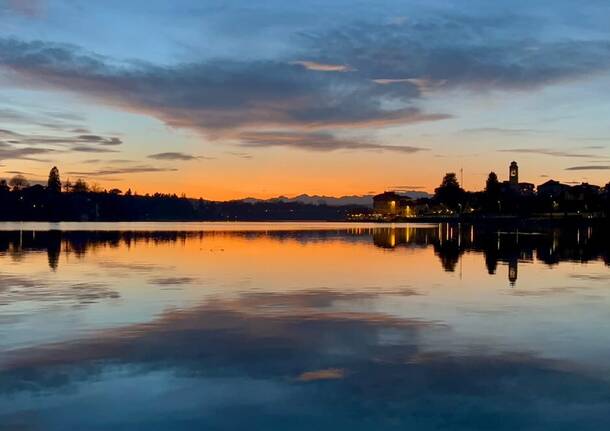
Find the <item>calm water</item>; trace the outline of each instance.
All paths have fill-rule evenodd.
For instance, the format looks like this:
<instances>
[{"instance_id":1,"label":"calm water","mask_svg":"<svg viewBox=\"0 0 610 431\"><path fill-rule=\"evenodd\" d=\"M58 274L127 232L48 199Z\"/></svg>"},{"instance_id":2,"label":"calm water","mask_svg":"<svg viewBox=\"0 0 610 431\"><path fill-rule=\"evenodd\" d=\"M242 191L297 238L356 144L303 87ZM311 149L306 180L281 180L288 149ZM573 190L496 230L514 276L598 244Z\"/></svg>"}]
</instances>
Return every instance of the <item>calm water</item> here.
<instances>
[{"instance_id":1,"label":"calm water","mask_svg":"<svg viewBox=\"0 0 610 431\"><path fill-rule=\"evenodd\" d=\"M297 224L0 224L0 430L9 430L445 430L606 430L610 421L610 244L607 234L588 228L535 232L498 232L462 226L418 225L377 226L305 223Z\"/></svg>"}]
</instances>

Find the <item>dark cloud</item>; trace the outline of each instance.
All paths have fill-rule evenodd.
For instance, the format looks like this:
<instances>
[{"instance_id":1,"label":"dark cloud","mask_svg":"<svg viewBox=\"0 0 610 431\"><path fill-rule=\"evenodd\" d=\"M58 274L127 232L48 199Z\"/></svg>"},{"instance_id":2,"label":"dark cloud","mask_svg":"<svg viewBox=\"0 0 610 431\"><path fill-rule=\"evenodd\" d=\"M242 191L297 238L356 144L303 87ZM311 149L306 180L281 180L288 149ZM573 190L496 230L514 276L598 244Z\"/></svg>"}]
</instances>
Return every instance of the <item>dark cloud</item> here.
<instances>
[{"instance_id":1,"label":"dark cloud","mask_svg":"<svg viewBox=\"0 0 610 431\"><path fill-rule=\"evenodd\" d=\"M569 151L557 150L546 148L515 148L511 149L501 149L497 151L501 152L516 153L529 154L533 154L551 156L559 157L578 158L595 158L596 155L588 153L582 153L573 151Z\"/></svg>"},{"instance_id":2,"label":"dark cloud","mask_svg":"<svg viewBox=\"0 0 610 431\"><path fill-rule=\"evenodd\" d=\"M317 132L340 128L377 127L435 121L451 118L448 113L424 111L422 101L427 93L457 88L475 90L530 90L567 80L584 78L610 70L610 40L596 40L543 37L535 30L540 26L539 19L509 14L480 17L453 12L419 16L392 25L359 23L325 31L302 33L296 38L290 54L274 60L239 60L217 59L168 65L110 59L72 45L4 38L0 39L0 68L15 72L11 75L19 86L59 89L83 94L107 104L153 116L173 127L190 128L204 133L211 138L239 139L240 135L280 129L301 132ZM318 150L325 150L346 145L340 138L325 139L309 144L294 138L289 145ZM528 129L495 130L495 133L522 134L534 132ZM347 145L350 149L372 149L373 144ZM246 145L264 146L260 139L246 139Z\"/></svg>"},{"instance_id":3,"label":"dark cloud","mask_svg":"<svg viewBox=\"0 0 610 431\"><path fill-rule=\"evenodd\" d=\"M39 112L35 110L26 112L9 108L0 108L0 121L11 123L23 124L29 126L38 126L57 131L62 131L74 133L90 133L80 125L85 119L80 115L68 112L54 111Z\"/></svg>"},{"instance_id":4,"label":"dark cloud","mask_svg":"<svg viewBox=\"0 0 610 431\"><path fill-rule=\"evenodd\" d=\"M348 64L361 74L377 80L383 79L396 81L417 78L432 82L442 83L441 88L461 86L467 88L520 90L533 89L563 80L589 76L594 73L605 72L610 68L610 40L536 39L536 26L540 24L522 16L512 15L479 17L445 13L430 17L418 18L398 26L362 24L318 34L309 35L310 49L319 55L308 57L322 63L332 60L335 64ZM520 32L526 28L531 31Z\"/></svg>"},{"instance_id":5,"label":"dark cloud","mask_svg":"<svg viewBox=\"0 0 610 431\"><path fill-rule=\"evenodd\" d=\"M29 85L46 86L80 92L112 104L154 115L173 127L188 127L207 132L211 136L230 135L235 128L287 126L300 128L359 127L404 124L445 119L449 115L434 113L424 113L411 102L421 94L416 85L405 85L398 91L388 86L379 85L352 73L330 74L309 70L301 66L281 61L263 61L245 62L221 60L164 67L141 63L116 66L109 60L83 51L73 46L2 39L0 43L0 63L5 68L13 70Z\"/></svg>"},{"instance_id":6,"label":"dark cloud","mask_svg":"<svg viewBox=\"0 0 610 431\"><path fill-rule=\"evenodd\" d=\"M241 152L232 151L228 151L225 153L239 158L246 159L252 159L253 157L252 155L247 153Z\"/></svg>"},{"instance_id":7,"label":"dark cloud","mask_svg":"<svg viewBox=\"0 0 610 431\"><path fill-rule=\"evenodd\" d=\"M122 145L122 140L116 137L109 137L91 134L67 135L58 136L56 135L30 134L20 133L13 130L4 129L0 129L0 139L10 139L11 143L27 145L44 145L67 146L71 145L78 146L82 145L89 146L95 145L102 147L112 147Z\"/></svg>"},{"instance_id":8,"label":"dark cloud","mask_svg":"<svg viewBox=\"0 0 610 431\"><path fill-rule=\"evenodd\" d=\"M4 122L23 122L30 121L31 117L28 115L12 109L2 108L0 111L0 119Z\"/></svg>"},{"instance_id":9,"label":"dark cloud","mask_svg":"<svg viewBox=\"0 0 610 431\"><path fill-rule=\"evenodd\" d=\"M45 111L44 114L50 117L57 119L65 120L70 121L78 121L80 122L85 121L85 117L80 114L72 112L56 111ZM83 133L88 133L86 132L80 132ZM79 132L74 132L77 133Z\"/></svg>"},{"instance_id":10,"label":"dark cloud","mask_svg":"<svg viewBox=\"0 0 610 431\"><path fill-rule=\"evenodd\" d=\"M126 167L116 168L111 168L101 169L93 171L76 171L66 172L66 174L71 175L76 175L86 177L105 176L109 175L126 174L140 173L161 172L174 172L179 170L175 168L162 168L143 165L139 166Z\"/></svg>"},{"instance_id":11,"label":"dark cloud","mask_svg":"<svg viewBox=\"0 0 610 431\"><path fill-rule=\"evenodd\" d=\"M147 157L156 160L169 160L186 161L204 159L209 159L208 157L204 157L187 154L180 152L166 152L162 153L152 154Z\"/></svg>"},{"instance_id":12,"label":"dark cloud","mask_svg":"<svg viewBox=\"0 0 610 431\"><path fill-rule=\"evenodd\" d=\"M94 143L98 143L101 145L112 146L121 145L122 143L121 139L114 137L104 137L97 135L89 134L80 135L73 138L73 139L82 142Z\"/></svg>"},{"instance_id":13,"label":"dark cloud","mask_svg":"<svg viewBox=\"0 0 610 431\"><path fill-rule=\"evenodd\" d=\"M14 13L32 18L40 16L44 8L43 4L43 0L3 0L0 4L0 14L3 10L3 9Z\"/></svg>"},{"instance_id":14,"label":"dark cloud","mask_svg":"<svg viewBox=\"0 0 610 431\"><path fill-rule=\"evenodd\" d=\"M307 150L322 151L332 151L341 149L350 150L365 150L392 151L406 153L414 153L428 150L424 148L411 146L401 146L385 145L346 139L341 139L336 137L329 133L317 132L302 133L296 132L252 132L248 133L242 133L239 137L242 146L249 147L286 147L299 148Z\"/></svg>"},{"instance_id":15,"label":"dark cloud","mask_svg":"<svg viewBox=\"0 0 610 431\"><path fill-rule=\"evenodd\" d=\"M497 135L497 134L513 136L519 136L531 134L535 134L546 133L540 130L528 128L509 128L487 127L482 128L476 128L464 129L460 132L470 134L492 134Z\"/></svg>"},{"instance_id":16,"label":"dark cloud","mask_svg":"<svg viewBox=\"0 0 610 431\"><path fill-rule=\"evenodd\" d=\"M75 152L92 153L115 153L120 151L118 151L107 148L88 145L77 145L71 147L70 150Z\"/></svg>"},{"instance_id":17,"label":"dark cloud","mask_svg":"<svg viewBox=\"0 0 610 431\"><path fill-rule=\"evenodd\" d=\"M123 164L136 163L136 161L127 159L99 159L95 158L97 159L88 159L81 161L81 163L92 164L104 163L117 164Z\"/></svg>"},{"instance_id":18,"label":"dark cloud","mask_svg":"<svg viewBox=\"0 0 610 431\"><path fill-rule=\"evenodd\" d=\"M582 166L575 166L566 168L565 170L570 171L577 171L598 170L610 170L610 165L584 165Z\"/></svg>"},{"instance_id":19,"label":"dark cloud","mask_svg":"<svg viewBox=\"0 0 610 431\"><path fill-rule=\"evenodd\" d=\"M18 133L7 129L0 129L0 138L17 138L21 136L23 136Z\"/></svg>"},{"instance_id":20,"label":"dark cloud","mask_svg":"<svg viewBox=\"0 0 610 431\"><path fill-rule=\"evenodd\" d=\"M30 172L26 172L17 170L6 170L5 173L17 175L30 175L35 176L36 174Z\"/></svg>"},{"instance_id":21,"label":"dark cloud","mask_svg":"<svg viewBox=\"0 0 610 431\"><path fill-rule=\"evenodd\" d=\"M16 147L12 145L0 143L0 160L25 160L40 161L35 156L45 155L57 152L56 150L47 148L35 147Z\"/></svg>"},{"instance_id":22,"label":"dark cloud","mask_svg":"<svg viewBox=\"0 0 610 431\"><path fill-rule=\"evenodd\" d=\"M413 185L393 185L395 186L390 186L391 189L398 190L421 190L426 188L425 186Z\"/></svg>"}]
</instances>

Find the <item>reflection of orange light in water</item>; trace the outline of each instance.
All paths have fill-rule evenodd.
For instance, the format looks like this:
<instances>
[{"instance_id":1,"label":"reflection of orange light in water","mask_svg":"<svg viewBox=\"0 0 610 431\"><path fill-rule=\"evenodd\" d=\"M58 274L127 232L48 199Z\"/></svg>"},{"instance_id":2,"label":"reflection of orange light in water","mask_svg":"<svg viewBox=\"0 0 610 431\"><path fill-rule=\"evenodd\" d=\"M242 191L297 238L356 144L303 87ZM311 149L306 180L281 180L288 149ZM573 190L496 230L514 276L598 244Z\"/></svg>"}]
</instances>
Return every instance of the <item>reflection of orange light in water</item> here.
<instances>
[{"instance_id":1,"label":"reflection of orange light in water","mask_svg":"<svg viewBox=\"0 0 610 431\"><path fill-rule=\"evenodd\" d=\"M303 236L296 237L285 234L252 232L245 235L227 232L199 232L172 242L158 242L149 238L133 239L129 242L104 243L88 248L80 256L64 241L58 265L58 277L66 275L68 270L89 273L100 272L99 264L108 262L122 264L113 269L102 265L104 271L127 278L142 278L144 274L136 266L142 264L160 271L165 275L197 275L207 279L221 280L228 277L241 277L250 286L268 289L320 288L334 284L348 290L352 287L350 281L358 278L358 284L378 285L381 281L396 285L405 284L410 266L414 269L407 278L413 281L415 272L421 274L420 268L439 268L438 260L432 249L402 248L389 255L374 245L370 229L357 230L353 233L341 238L326 237L322 234L319 238ZM47 266L47 253L27 254L24 263L15 268L25 271ZM314 285L301 286L302 276L305 272ZM391 233L392 244L397 244L396 230ZM385 274L380 278L379 272L381 268ZM412 233L407 229L407 236Z\"/></svg>"}]
</instances>

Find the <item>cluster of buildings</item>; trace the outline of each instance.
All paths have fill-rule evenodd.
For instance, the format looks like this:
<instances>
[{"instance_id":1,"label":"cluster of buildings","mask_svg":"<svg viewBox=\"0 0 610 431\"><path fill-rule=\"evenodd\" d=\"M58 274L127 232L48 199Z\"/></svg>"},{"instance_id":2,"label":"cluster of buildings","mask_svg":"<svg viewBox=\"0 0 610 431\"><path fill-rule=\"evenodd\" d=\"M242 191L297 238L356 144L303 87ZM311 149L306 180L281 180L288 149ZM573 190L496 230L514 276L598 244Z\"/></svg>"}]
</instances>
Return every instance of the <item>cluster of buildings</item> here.
<instances>
[{"instance_id":1,"label":"cluster of buildings","mask_svg":"<svg viewBox=\"0 0 610 431\"><path fill-rule=\"evenodd\" d=\"M508 180L499 183L499 193L505 196L536 197L540 199L554 201L585 201L593 199L604 191L601 187L587 183L571 186L554 180L550 180L536 187L533 183L519 182L519 168L517 163L514 161L510 163ZM374 214L379 217L412 217L430 212L430 200L417 200L393 191L387 191L373 197L373 204Z\"/></svg>"}]
</instances>

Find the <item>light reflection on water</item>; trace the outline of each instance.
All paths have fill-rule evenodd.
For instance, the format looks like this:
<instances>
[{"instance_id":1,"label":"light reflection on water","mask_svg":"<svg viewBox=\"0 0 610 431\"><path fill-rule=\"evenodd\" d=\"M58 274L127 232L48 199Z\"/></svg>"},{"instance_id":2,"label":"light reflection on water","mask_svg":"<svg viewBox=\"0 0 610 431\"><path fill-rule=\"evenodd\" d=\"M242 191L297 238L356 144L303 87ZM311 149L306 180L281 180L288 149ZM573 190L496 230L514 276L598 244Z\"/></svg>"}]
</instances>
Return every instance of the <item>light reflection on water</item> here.
<instances>
[{"instance_id":1,"label":"light reflection on water","mask_svg":"<svg viewBox=\"0 0 610 431\"><path fill-rule=\"evenodd\" d=\"M123 224L114 232L111 224L61 224L61 232L46 224L0 224L0 429L83 430L131 429L378 429L459 430L482 429L604 429L610 417L610 266L608 233L589 228L526 232L506 231L443 225L259 224Z\"/></svg>"}]
</instances>

